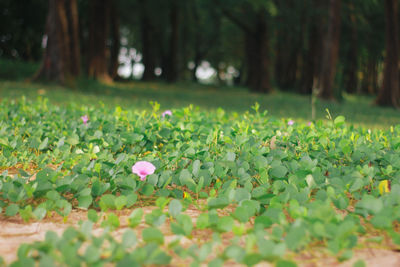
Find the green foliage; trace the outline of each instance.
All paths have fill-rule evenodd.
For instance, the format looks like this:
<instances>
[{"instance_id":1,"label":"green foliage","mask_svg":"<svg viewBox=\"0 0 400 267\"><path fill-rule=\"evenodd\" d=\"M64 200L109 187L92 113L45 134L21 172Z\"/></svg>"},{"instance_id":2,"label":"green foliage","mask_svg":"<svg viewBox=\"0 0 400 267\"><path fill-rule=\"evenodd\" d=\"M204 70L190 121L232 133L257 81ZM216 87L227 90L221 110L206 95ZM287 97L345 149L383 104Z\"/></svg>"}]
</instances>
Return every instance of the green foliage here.
<instances>
[{"instance_id":1,"label":"green foliage","mask_svg":"<svg viewBox=\"0 0 400 267\"><path fill-rule=\"evenodd\" d=\"M318 121L309 126L300 122L288 127L287 122L261 113L228 114L221 110L214 112L204 112L191 107L173 110L173 116L163 120L156 104L151 112L117 109L73 106L68 108L50 105L45 98L32 102L23 98L17 101L1 102L0 117L1 148L0 203L1 210L7 217L20 216L24 221L41 220L54 211L66 219L73 209L88 209L88 221L83 222L80 229L68 228L61 238L49 232L44 241L21 246L16 264L51 262L63 264L66 258L75 264L98 265L107 263L152 264L169 264L171 251L182 257L190 257L199 264L207 260L210 265L220 265L229 259L248 266L266 260L280 266L296 266L285 258L287 251L299 252L318 242L342 261L351 258L359 237L369 228L386 233L398 244L400 239L393 226L400 221L399 211L400 127L396 126L387 131L348 127L341 116L329 122ZM139 160L148 160L156 166L156 172L142 181L131 172L132 165ZM199 231L210 233L210 241L200 247L183 248L179 243L184 237L192 241ZM234 238L213 261L208 257L214 246L221 244L221 237L232 231ZM113 239L112 233L126 223L130 227L119 242ZM102 236L92 237L93 225L106 229ZM165 238L163 226L167 224L177 239ZM196 219L189 216L187 210L194 207L201 211ZM126 221L121 220L120 210L133 209ZM23 166L21 170L12 175L7 171L13 166ZM79 117L86 113L90 119L86 126ZM78 249L87 243L79 256ZM66 257L57 257L58 253L66 253ZM360 225L361 219L370 228ZM38 167L33 170L27 162ZM141 235L135 233L140 227ZM29 255L42 255L34 258Z\"/></svg>"}]
</instances>

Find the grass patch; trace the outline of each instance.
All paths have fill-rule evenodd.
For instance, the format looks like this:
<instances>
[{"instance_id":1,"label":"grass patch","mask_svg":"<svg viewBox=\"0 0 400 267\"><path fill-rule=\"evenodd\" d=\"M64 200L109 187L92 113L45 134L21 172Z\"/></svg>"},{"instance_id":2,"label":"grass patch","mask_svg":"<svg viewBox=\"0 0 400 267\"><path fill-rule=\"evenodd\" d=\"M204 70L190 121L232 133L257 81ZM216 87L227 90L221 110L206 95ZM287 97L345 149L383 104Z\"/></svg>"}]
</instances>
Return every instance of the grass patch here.
<instances>
[{"instance_id":1,"label":"grass patch","mask_svg":"<svg viewBox=\"0 0 400 267\"><path fill-rule=\"evenodd\" d=\"M161 104L162 109L180 108L193 104L203 110L214 110L222 108L230 112L237 112L241 113L251 109L255 102L259 102L261 111L267 110L270 115L280 118L289 118L302 121L311 121L311 110L310 97L276 91L269 95L249 93L246 88L207 86L189 83L169 84L158 82L151 83L135 82L123 82L106 85L88 80L79 80L71 89L52 84L29 83L3 80L0 84L0 98L16 99L24 95L29 99L36 99L39 95L49 98L51 102L61 105L67 105L72 102L81 105L92 105L99 106L99 102L109 106L120 106L124 108L140 110L150 108L149 101L156 101ZM325 119L327 114L325 110L328 108L333 117L340 115L345 116L348 122L355 125L359 125L371 128L386 128L400 123L400 111L390 108L383 108L373 105L373 98L364 96L354 96L346 95L343 102L333 102L317 101L317 119Z\"/></svg>"}]
</instances>

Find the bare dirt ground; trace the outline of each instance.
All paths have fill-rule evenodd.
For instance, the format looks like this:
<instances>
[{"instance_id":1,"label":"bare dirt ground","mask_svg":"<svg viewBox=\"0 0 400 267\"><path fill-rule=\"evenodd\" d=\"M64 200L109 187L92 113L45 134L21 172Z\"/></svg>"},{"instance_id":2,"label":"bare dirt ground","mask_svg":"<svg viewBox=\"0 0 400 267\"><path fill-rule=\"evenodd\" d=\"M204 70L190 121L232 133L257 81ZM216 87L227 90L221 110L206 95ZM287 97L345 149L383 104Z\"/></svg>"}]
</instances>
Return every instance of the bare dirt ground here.
<instances>
[{"instance_id":1,"label":"bare dirt ground","mask_svg":"<svg viewBox=\"0 0 400 267\"><path fill-rule=\"evenodd\" d=\"M17 258L17 249L23 243L29 243L44 240L46 232L50 230L55 232L60 236L68 226L77 226L79 221L87 219L87 212L80 210L75 210L68 216L68 220L64 222L61 216L55 215L51 218L47 218L39 222L32 222L26 223L21 219L17 217L11 218L0 216L0 254L8 265ZM368 266L396 267L400 266L400 253L393 250L369 247L371 248L354 249L354 255L351 260L341 263L337 261L335 257L329 256L321 251L316 250L303 252L292 257L301 266L306 267L329 266L335 266L350 267L359 259L364 260ZM193 239L184 238L180 240L183 247L188 247L194 244L201 244L210 240L212 231L208 230L194 230ZM124 210L116 212L120 219L121 225L114 233L116 239L119 239L124 231L128 228L128 217L132 210ZM170 230L169 222L167 221L160 229L165 236L166 245L177 237ZM213 252L214 256L226 246L229 244L229 240L234 236L230 233L222 234L222 245ZM191 260L178 258L174 256L170 266L188 266ZM191 206L184 212L192 217L194 223L200 212L195 206ZM141 236L141 231L147 227L144 221L134 229L139 239ZM100 234L102 230L99 226L94 227L94 234ZM145 214L149 213L156 207L144 207ZM225 266L242 266L233 262L227 262ZM273 265L266 263L259 263L258 267Z\"/></svg>"}]
</instances>

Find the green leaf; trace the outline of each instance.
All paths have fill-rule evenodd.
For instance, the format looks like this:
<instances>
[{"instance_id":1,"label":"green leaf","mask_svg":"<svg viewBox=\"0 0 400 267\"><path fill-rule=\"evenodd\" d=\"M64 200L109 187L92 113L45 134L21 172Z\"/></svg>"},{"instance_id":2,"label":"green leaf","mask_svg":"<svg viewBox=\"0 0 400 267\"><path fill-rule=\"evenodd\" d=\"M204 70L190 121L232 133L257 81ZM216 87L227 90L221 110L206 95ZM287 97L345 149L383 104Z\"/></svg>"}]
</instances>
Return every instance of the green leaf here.
<instances>
[{"instance_id":1,"label":"green leaf","mask_svg":"<svg viewBox=\"0 0 400 267\"><path fill-rule=\"evenodd\" d=\"M285 178L286 175L288 171L286 167L282 165L277 165L279 166L276 166L271 169L269 174L274 178L281 179Z\"/></svg>"},{"instance_id":2,"label":"green leaf","mask_svg":"<svg viewBox=\"0 0 400 267\"><path fill-rule=\"evenodd\" d=\"M299 227L293 226L289 231L287 234L285 238L285 242L288 248L292 250L296 250L300 248L301 246L305 244L306 233L304 228L303 227Z\"/></svg>"},{"instance_id":3,"label":"green leaf","mask_svg":"<svg viewBox=\"0 0 400 267\"><path fill-rule=\"evenodd\" d=\"M200 168L200 164L201 164L200 160L195 160L193 163L193 167L192 174L196 177L198 176Z\"/></svg>"},{"instance_id":4,"label":"green leaf","mask_svg":"<svg viewBox=\"0 0 400 267\"><path fill-rule=\"evenodd\" d=\"M129 225L131 228L135 228L137 226L141 223L142 219L144 213L142 208L138 208L134 210L133 210L129 217L128 218Z\"/></svg>"},{"instance_id":5,"label":"green leaf","mask_svg":"<svg viewBox=\"0 0 400 267\"><path fill-rule=\"evenodd\" d=\"M362 188L364 184L362 178L357 178L354 182L350 188L350 192L358 191L358 190Z\"/></svg>"},{"instance_id":6,"label":"green leaf","mask_svg":"<svg viewBox=\"0 0 400 267\"><path fill-rule=\"evenodd\" d=\"M234 162L236 157L236 154L233 152L228 151L226 156L226 160L229 161Z\"/></svg>"},{"instance_id":7,"label":"green leaf","mask_svg":"<svg viewBox=\"0 0 400 267\"><path fill-rule=\"evenodd\" d=\"M88 219L94 223L96 223L98 221L99 217L96 211L92 209L89 209L88 212Z\"/></svg>"},{"instance_id":8,"label":"green leaf","mask_svg":"<svg viewBox=\"0 0 400 267\"><path fill-rule=\"evenodd\" d=\"M191 184L193 183L192 174L188 171L190 170L184 169L180 172L179 181L181 184L182 185L186 185Z\"/></svg>"},{"instance_id":9,"label":"green leaf","mask_svg":"<svg viewBox=\"0 0 400 267\"><path fill-rule=\"evenodd\" d=\"M353 267L366 267L366 265L365 261L360 259L361 260L356 261L353 265Z\"/></svg>"},{"instance_id":10,"label":"green leaf","mask_svg":"<svg viewBox=\"0 0 400 267\"><path fill-rule=\"evenodd\" d=\"M100 208L101 206L102 211L107 211L109 209L114 209L116 208L115 203L116 196L110 194L106 194L102 196L99 202Z\"/></svg>"},{"instance_id":11,"label":"green leaf","mask_svg":"<svg viewBox=\"0 0 400 267\"><path fill-rule=\"evenodd\" d=\"M115 205L117 210L121 210L125 205L126 207L127 201L127 197L123 195L119 196L115 199Z\"/></svg>"},{"instance_id":12,"label":"green leaf","mask_svg":"<svg viewBox=\"0 0 400 267\"><path fill-rule=\"evenodd\" d=\"M345 123L345 117L343 116L339 116L335 118L334 123L336 127L339 127Z\"/></svg>"},{"instance_id":13,"label":"green leaf","mask_svg":"<svg viewBox=\"0 0 400 267\"><path fill-rule=\"evenodd\" d=\"M202 213L197 217L196 224L196 228L201 229L206 229L209 225L209 218L208 213Z\"/></svg>"},{"instance_id":14,"label":"green leaf","mask_svg":"<svg viewBox=\"0 0 400 267\"><path fill-rule=\"evenodd\" d=\"M243 200L247 200L251 199L251 195L249 191L243 188L237 188L235 191L234 199L238 202L241 202Z\"/></svg>"},{"instance_id":15,"label":"green leaf","mask_svg":"<svg viewBox=\"0 0 400 267\"><path fill-rule=\"evenodd\" d=\"M47 148L48 144L48 140L49 140L47 136L40 144L38 148L39 150L43 150Z\"/></svg>"},{"instance_id":16,"label":"green leaf","mask_svg":"<svg viewBox=\"0 0 400 267\"><path fill-rule=\"evenodd\" d=\"M229 232L231 231L234 224L234 219L232 217L228 216L224 216L224 217L219 218L217 225L217 230L223 232Z\"/></svg>"},{"instance_id":17,"label":"green leaf","mask_svg":"<svg viewBox=\"0 0 400 267\"><path fill-rule=\"evenodd\" d=\"M277 261L275 266L278 267L297 267L297 264L294 262L286 260L279 260Z\"/></svg>"},{"instance_id":18,"label":"green leaf","mask_svg":"<svg viewBox=\"0 0 400 267\"><path fill-rule=\"evenodd\" d=\"M120 225L119 217L115 214L113 213L109 213L107 216L107 218L105 226L108 226L114 229L114 228L118 228Z\"/></svg>"},{"instance_id":19,"label":"green leaf","mask_svg":"<svg viewBox=\"0 0 400 267\"><path fill-rule=\"evenodd\" d=\"M181 213L182 209L182 205L179 200L175 199L173 199L169 204L169 212L171 216L175 218L176 217Z\"/></svg>"},{"instance_id":20,"label":"green leaf","mask_svg":"<svg viewBox=\"0 0 400 267\"><path fill-rule=\"evenodd\" d=\"M86 249L85 254L84 252L84 257L86 261L88 264L92 264L99 260L101 255L100 249L98 248L93 245L89 245Z\"/></svg>"},{"instance_id":21,"label":"green leaf","mask_svg":"<svg viewBox=\"0 0 400 267\"><path fill-rule=\"evenodd\" d=\"M136 235L132 230L128 229L124 232L124 233L122 237L122 246L126 249L133 247L137 243L137 239Z\"/></svg>"},{"instance_id":22,"label":"green leaf","mask_svg":"<svg viewBox=\"0 0 400 267\"><path fill-rule=\"evenodd\" d=\"M241 206L240 206L238 207L237 207L232 215L232 216L240 222L247 223L250 217L248 212L246 208Z\"/></svg>"},{"instance_id":23,"label":"green leaf","mask_svg":"<svg viewBox=\"0 0 400 267\"><path fill-rule=\"evenodd\" d=\"M47 212L45 208L39 206L39 207L36 208L33 212L34 217L38 220L42 220L46 215Z\"/></svg>"},{"instance_id":24,"label":"green leaf","mask_svg":"<svg viewBox=\"0 0 400 267\"><path fill-rule=\"evenodd\" d=\"M162 233L159 229L151 227L143 230L142 233L143 240L148 243L152 243L153 242L158 244L161 245L164 243L164 237Z\"/></svg>"},{"instance_id":25,"label":"green leaf","mask_svg":"<svg viewBox=\"0 0 400 267\"><path fill-rule=\"evenodd\" d=\"M223 208L229 205L230 203L228 198L221 196L223 197L213 198L209 199L208 202L208 208L211 209L216 209Z\"/></svg>"},{"instance_id":26,"label":"green leaf","mask_svg":"<svg viewBox=\"0 0 400 267\"><path fill-rule=\"evenodd\" d=\"M127 201L126 205L128 209L129 208L134 205L137 201L138 196L137 195L136 193L129 193L131 194L127 195Z\"/></svg>"},{"instance_id":27,"label":"green leaf","mask_svg":"<svg viewBox=\"0 0 400 267\"><path fill-rule=\"evenodd\" d=\"M216 258L214 259L208 263L208 267L222 267L224 263L224 261L220 258Z\"/></svg>"},{"instance_id":28,"label":"green leaf","mask_svg":"<svg viewBox=\"0 0 400 267\"><path fill-rule=\"evenodd\" d=\"M18 205L13 203L14 204L11 204L7 207L5 211L5 215L10 216L15 216L19 211L19 207Z\"/></svg>"},{"instance_id":29,"label":"green leaf","mask_svg":"<svg viewBox=\"0 0 400 267\"><path fill-rule=\"evenodd\" d=\"M262 216L257 216L255 219L255 220L254 224L256 225L260 225L264 228L269 228L273 223L273 222L269 216L261 215Z\"/></svg>"},{"instance_id":30,"label":"green leaf","mask_svg":"<svg viewBox=\"0 0 400 267\"><path fill-rule=\"evenodd\" d=\"M93 199L91 195L86 195L88 196L82 196L78 197L78 207L85 209L88 209L91 204Z\"/></svg>"},{"instance_id":31,"label":"green leaf","mask_svg":"<svg viewBox=\"0 0 400 267\"><path fill-rule=\"evenodd\" d=\"M150 184L145 184L142 189L142 193L146 196L151 196L153 194L154 190L154 186Z\"/></svg>"}]
</instances>

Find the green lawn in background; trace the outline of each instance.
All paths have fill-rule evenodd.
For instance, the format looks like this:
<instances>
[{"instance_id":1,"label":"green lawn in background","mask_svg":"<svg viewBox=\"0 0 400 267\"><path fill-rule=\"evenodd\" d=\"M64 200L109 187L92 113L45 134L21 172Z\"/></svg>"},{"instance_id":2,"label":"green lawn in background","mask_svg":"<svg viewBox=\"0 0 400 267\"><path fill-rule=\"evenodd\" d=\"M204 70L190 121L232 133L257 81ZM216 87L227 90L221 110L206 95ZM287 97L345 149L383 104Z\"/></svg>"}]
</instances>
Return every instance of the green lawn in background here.
<instances>
[{"instance_id":1,"label":"green lawn in background","mask_svg":"<svg viewBox=\"0 0 400 267\"><path fill-rule=\"evenodd\" d=\"M269 114L281 118L291 118L297 120L309 121L311 117L311 110L310 97L276 91L269 95L249 93L245 88L205 86L193 84L175 84L135 82L117 83L110 85L105 85L90 81L80 81L75 88L71 89L51 84L32 83L20 81L0 81L0 99L7 98L16 99L24 95L30 99L36 99L39 95L49 98L52 103L65 104L72 102L84 105L98 105L100 101L107 105L112 105L135 109L150 109L149 101L156 101L160 103L162 109L178 108L192 104L206 110L212 110L220 107L228 111L243 112L249 110L254 103L258 102L263 110L268 110ZM400 123L400 111L393 109L374 106L372 98L363 96L345 96L344 102L332 102L318 101L317 106L317 119L325 118L327 114L325 110L328 108L333 118L339 115L345 116L347 121L356 125L361 125L374 128L386 128Z\"/></svg>"},{"instance_id":2,"label":"green lawn in background","mask_svg":"<svg viewBox=\"0 0 400 267\"><path fill-rule=\"evenodd\" d=\"M100 101L107 105L120 106L124 108L141 109L150 109L149 101L158 101L161 105L161 109L167 109L183 107L192 104L206 110L212 110L220 107L228 111L245 112L257 101L260 105L262 110L268 110L269 114L281 118L291 118L295 120L309 121L311 117L311 110L310 97L291 93L287 93L276 90L271 94L257 94L249 92L246 88L209 86L190 83L169 84L158 82L151 83L137 82L118 82L111 85L105 85L89 80L80 80L69 88L53 84L30 83L26 81L26 77L31 77L39 65L0 61L0 99L6 98L17 99L24 95L30 99L35 99L40 95L49 98L52 103L61 104L73 103L85 105L99 105ZM373 97L345 95L343 102L335 102L317 101L317 119L326 118L328 108L333 118L340 115L345 116L347 121L353 124L374 128L387 128L392 125L400 124L400 111L390 108L383 108L373 105Z\"/></svg>"}]
</instances>

